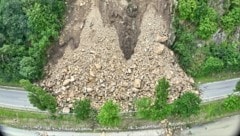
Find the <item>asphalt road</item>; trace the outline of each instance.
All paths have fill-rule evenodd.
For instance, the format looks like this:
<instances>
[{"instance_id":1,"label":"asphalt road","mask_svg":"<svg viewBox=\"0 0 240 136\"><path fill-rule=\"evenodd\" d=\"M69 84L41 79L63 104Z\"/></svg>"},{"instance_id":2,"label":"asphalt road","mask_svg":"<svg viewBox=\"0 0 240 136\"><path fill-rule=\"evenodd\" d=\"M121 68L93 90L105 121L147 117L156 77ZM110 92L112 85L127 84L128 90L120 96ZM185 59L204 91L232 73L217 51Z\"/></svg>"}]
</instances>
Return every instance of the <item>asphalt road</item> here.
<instances>
[{"instance_id":1,"label":"asphalt road","mask_svg":"<svg viewBox=\"0 0 240 136\"><path fill-rule=\"evenodd\" d=\"M199 86L199 87L201 94L201 99L204 101L202 102L210 101L223 98L226 97L232 93L233 93L234 90L237 83L240 79L240 78L235 78L237 79L233 79L221 81L209 83L203 84Z\"/></svg>"},{"instance_id":2,"label":"asphalt road","mask_svg":"<svg viewBox=\"0 0 240 136\"><path fill-rule=\"evenodd\" d=\"M110 132L106 133L102 132L94 133L95 132L87 133L70 132L52 131L40 131L24 130L7 127L4 126L3 128L3 132L4 132L6 136L158 136L162 135L164 131L162 130L147 130L135 131L117 132Z\"/></svg>"},{"instance_id":3,"label":"asphalt road","mask_svg":"<svg viewBox=\"0 0 240 136\"><path fill-rule=\"evenodd\" d=\"M5 88L0 88L0 105L1 107L5 107L17 109L27 109L36 110L36 108L31 105L28 99L28 92L20 90L18 90L14 88L9 89Z\"/></svg>"},{"instance_id":4,"label":"asphalt road","mask_svg":"<svg viewBox=\"0 0 240 136\"><path fill-rule=\"evenodd\" d=\"M237 136L238 133L239 135L240 129L239 131L240 125L240 115L235 115L237 116L228 117L221 119L217 121L206 124L200 126L196 126L190 129L186 130L184 130L181 134L181 136Z\"/></svg>"}]
</instances>

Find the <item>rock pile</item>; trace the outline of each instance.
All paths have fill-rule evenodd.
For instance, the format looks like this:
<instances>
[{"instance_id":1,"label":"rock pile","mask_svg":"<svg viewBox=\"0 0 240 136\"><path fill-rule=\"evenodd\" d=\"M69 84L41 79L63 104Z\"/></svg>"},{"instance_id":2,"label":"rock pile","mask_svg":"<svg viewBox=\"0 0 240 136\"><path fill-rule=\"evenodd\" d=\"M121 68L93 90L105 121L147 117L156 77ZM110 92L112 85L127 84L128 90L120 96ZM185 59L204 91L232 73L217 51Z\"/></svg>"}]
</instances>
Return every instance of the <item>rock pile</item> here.
<instances>
[{"instance_id":1,"label":"rock pile","mask_svg":"<svg viewBox=\"0 0 240 136\"><path fill-rule=\"evenodd\" d=\"M141 28L141 33L138 38L138 41L131 59L126 60L120 48L118 36L115 28L108 24L104 24L97 5L93 3L85 20L79 37L81 41L75 50L71 48L71 42L67 43L68 44L64 50L62 57L58 59L57 63L51 63L51 60L46 67L47 72L44 80L40 82L40 85L51 91L56 97L60 108L67 114L73 106L73 102L80 99L87 98L91 100L93 107L98 108L106 101L110 99L120 104L123 111L134 110L133 101L141 97L149 97L154 98L154 91L157 81L161 78L165 77L170 83L171 87L169 95L169 101L172 101L181 95L185 91L193 90L193 79L187 76L177 63L174 53L163 44L168 40L169 24L162 17L153 7L154 3L150 3L142 19ZM60 42L64 37L65 34L60 37ZM77 28L76 26L72 26L73 29ZM77 3L82 0L76 0Z\"/></svg>"}]
</instances>

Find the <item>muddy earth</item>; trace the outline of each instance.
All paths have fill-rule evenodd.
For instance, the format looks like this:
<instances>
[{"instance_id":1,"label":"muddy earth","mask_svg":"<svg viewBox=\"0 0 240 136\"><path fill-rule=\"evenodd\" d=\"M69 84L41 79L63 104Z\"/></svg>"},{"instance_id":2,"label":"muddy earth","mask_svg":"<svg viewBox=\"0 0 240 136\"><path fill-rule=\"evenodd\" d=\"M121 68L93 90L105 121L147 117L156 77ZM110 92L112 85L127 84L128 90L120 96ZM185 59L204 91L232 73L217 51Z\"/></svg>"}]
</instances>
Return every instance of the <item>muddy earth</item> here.
<instances>
[{"instance_id":1,"label":"muddy earth","mask_svg":"<svg viewBox=\"0 0 240 136\"><path fill-rule=\"evenodd\" d=\"M122 111L130 111L135 110L133 101L141 97L149 97L154 98L154 91L157 81L161 78L165 77L170 83L169 102L179 97L184 91L192 91L197 93L192 86L194 83L193 79L187 76L178 64L174 53L168 48L173 41L174 37L171 26L174 2L170 0L76 0L70 0L66 3L68 6L68 11L66 17L66 23L61 35L58 43L49 50L49 62L45 68L46 72L46 76L39 84L56 96L60 109L67 114L73 107L73 102L80 99L87 98L91 100L93 107L98 108L107 100L112 100L120 104Z\"/></svg>"}]
</instances>

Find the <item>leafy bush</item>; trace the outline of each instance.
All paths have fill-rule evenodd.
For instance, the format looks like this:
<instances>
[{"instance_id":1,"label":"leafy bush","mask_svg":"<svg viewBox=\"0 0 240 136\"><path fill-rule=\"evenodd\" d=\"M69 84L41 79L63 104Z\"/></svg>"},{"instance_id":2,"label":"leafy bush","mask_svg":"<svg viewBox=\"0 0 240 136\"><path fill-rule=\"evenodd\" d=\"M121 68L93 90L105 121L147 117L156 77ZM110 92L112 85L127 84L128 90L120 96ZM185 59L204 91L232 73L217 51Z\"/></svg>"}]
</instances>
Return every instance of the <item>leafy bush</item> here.
<instances>
[{"instance_id":1,"label":"leafy bush","mask_svg":"<svg viewBox=\"0 0 240 136\"><path fill-rule=\"evenodd\" d=\"M76 101L74 104L74 112L77 119L81 120L85 120L89 118L90 116L91 111L91 107L90 100L84 99L85 100Z\"/></svg>"},{"instance_id":2,"label":"leafy bush","mask_svg":"<svg viewBox=\"0 0 240 136\"><path fill-rule=\"evenodd\" d=\"M231 95L226 99L224 101L223 106L226 110L230 111L234 111L240 109L240 104L239 106L240 101L240 97L236 95Z\"/></svg>"},{"instance_id":3,"label":"leafy bush","mask_svg":"<svg viewBox=\"0 0 240 136\"><path fill-rule=\"evenodd\" d=\"M202 72L203 73L205 73L202 75L206 75L215 72L213 73L218 72L223 69L224 65L223 61L218 58L210 57L208 58L207 59L203 65Z\"/></svg>"},{"instance_id":4,"label":"leafy bush","mask_svg":"<svg viewBox=\"0 0 240 136\"><path fill-rule=\"evenodd\" d=\"M119 114L120 110L118 105L113 103L113 101L107 101L101 108L97 117L100 124L101 125L111 127L115 127L119 125L121 121L120 115Z\"/></svg>"},{"instance_id":5,"label":"leafy bush","mask_svg":"<svg viewBox=\"0 0 240 136\"><path fill-rule=\"evenodd\" d=\"M179 15L181 19L191 19L194 15L194 11L196 10L197 6L197 1L195 0L179 0L178 3L178 9Z\"/></svg>"},{"instance_id":6,"label":"leafy bush","mask_svg":"<svg viewBox=\"0 0 240 136\"><path fill-rule=\"evenodd\" d=\"M234 28L240 24L239 15L240 17L240 7L235 7L237 8L234 8L227 13L227 14L222 17L222 20L221 18L222 24L224 29L230 32L233 30L234 30Z\"/></svg>"},{"instance_id":7,"label":"leafy bush","mask_svg":"<svg viewBox=\"0 0 240 136\"><path fill-rule=\"evenodd\" d=\"M236 91L240 92L240 80L239 80L236 85L235 90Z\"/></svg>"},{"instance_id":8,"label":"leafy bush","mask_svg":"<svg viewBox=\"0 0 240 136\"><path fill-rule=\"evenodd\" d=\"M222 60L224 63L225 68L228 68L228 70L231 68L235 68L239 69L240 67L238 67L240 63L240 51L238 50L238 46L235 44L231 44L223 43L219 45L210 45L210 51L211 55Z\"/></svg>"},{"instance_id":9,"label":"leafy bush","mask_svg":"<svg viewBox=\"0 0 240 136\"><path fill-rule=\"evenodd\" d=\"M160 109L164 108L167 104L168 92L168 90L170 86L168 82L165 78L160 79L158 82L158 86L157 84L155 91L156 89L156 96L155 105L154 103L155 108Z\"/></svg>"},{"instance_id":10,"label":"leafy bush","mask_svg":"<svg viewBox=\"0 0 240 136\"><path fill-rule=\"evenodd\" d=\"M172 113L181 117L189 117L194 114L197 114L200 109L200 104L201 100L196 94L189 92L185 92L187 93L184 93L181 97L174 101L173 106L173 108Z\"/></svg>"},{"instance_id":11,"label":"leafy bush","mask_svg":"<svg viewBox=\"0 0 240 136\"><path fill-rule=\"evenodd\" d=\"M137 117L144 119L150 119L152 115L151 114L153 106L152 104L152 100L149 98L142 98L136 101L137 114Z\"/></svg>"},{"instance_id":12,"label":"leafy bush","mask_svg":"<svg viewBox=\"0 0 240 136\"><path fill-rule=\"evenodd\" d=\"M37 65L35 60L31 57L23 57L21 61L20 62L20 69L19 73L24 77L31 80L37 79L39 76L38 67L35 65Z\"/></svg>"},{"instance_id":13,"label":"leafy bush","mask_svg":"<svg viewBox=\"0 0 240 136\"><path fill-rule=\"evenodd\" d=\"M156 107L153 107L151 111L151 118L149 119L156 120L161 120L166 118L172 115L173 105L171 104L167 104L166 106L161 109L156 109Z\"/></svg>"},{"instance_id":14,"label":"leafy bush","mask_svg":"<svg viewBox=\"0 0 240 136\"><path fill-rule=\"evenodd\" d=\"M31 104L33 104L33 106L38 108L39 109L44 111L47 110L51 113L53 114L54 113L57 111L57 102L55 98L50 94L45 91L40 87L36 86L32 84L27 80L20 80L21 85L23 86L25 90L29 91L29 95L28 96Z\"/></svg>"},{"instance_id":15,"label":"leafy bush","mask_svg":"<svg viewBox=\"0 0 240 136\"><path fill-rule=\"evenodd\" d=\"M217 19L217 15L214 9L210 8L205 9L207 10L205 15L202 15L202 17L200 17L200 20L199 25L197 29L197 33L200 37L200 38L204 39L208 39L211 35L217 31L218 27L218 25L216 21Z\"/></svg>"}]
</instances>

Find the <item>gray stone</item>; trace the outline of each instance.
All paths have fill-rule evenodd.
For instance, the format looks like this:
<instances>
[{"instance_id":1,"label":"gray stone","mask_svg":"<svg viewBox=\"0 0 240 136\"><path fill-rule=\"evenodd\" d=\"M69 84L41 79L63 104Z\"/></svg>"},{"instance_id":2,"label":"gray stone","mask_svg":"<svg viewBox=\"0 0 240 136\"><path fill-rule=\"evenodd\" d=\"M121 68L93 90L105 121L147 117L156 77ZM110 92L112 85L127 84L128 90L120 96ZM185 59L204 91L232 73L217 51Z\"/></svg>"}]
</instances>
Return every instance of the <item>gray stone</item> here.
<instances>
[{"instance_id":1,"label":"gray stone","mask_svg":"<svg viewBox=\"0 0 240 136\"><path fill-rule=\"evenodd\" d=\"M62 111L62 112L66 114L70 113L70 108L68 107L64 107Z\"/></svg>"},{"instance_id":2,"label":"gray stone","mask_svg":"<svg viewBox=\"0 0 240 136\"><path fill-rule=\"evenodd\" d=\"M138 89L142 88L141 87L141 81L142 83L141 79L135 79L134 83L134 87Z\"/></svg>"},{"instance_id":3,"label":"gray stone","mask_svg":"<svg viewBox=\"0 0 240 136\"><path fill-rule=\"evenodd\" d=\"M66 79L65 81L64 79L63 86L66 86L70 84L71 83L71 79Z\"/></svg>"}]
</instances>

